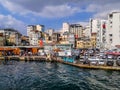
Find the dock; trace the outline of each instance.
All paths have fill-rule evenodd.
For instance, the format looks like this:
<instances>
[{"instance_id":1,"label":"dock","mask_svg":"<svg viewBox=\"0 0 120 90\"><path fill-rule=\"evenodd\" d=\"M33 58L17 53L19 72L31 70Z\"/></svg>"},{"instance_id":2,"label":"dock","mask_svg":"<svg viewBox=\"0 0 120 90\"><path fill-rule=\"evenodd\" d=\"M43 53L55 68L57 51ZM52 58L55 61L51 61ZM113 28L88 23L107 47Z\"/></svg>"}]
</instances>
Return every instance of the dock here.
<instances>
[{"instance_id":1,"label":"dock","mask_svg":"<svg viewBox=\"0 0 120 90\"><path fill-rule=\"evenodd\" d=\"M54 57L50 59L52 60L47 59L47 57L45 56L20 56L22 57L18 56L3 56L5 57L0 57L0 60L5 60L10 61L8 60L22 61L27 61L25 62L30 61L36 61L43 62L41 61L48 62L56 62L65 64L77 67L81 68L90 69L98 69L107 70L120 71L120 66L113 66L99 65L89 65L87 64L73 63L63 61L60 57Z\"/></svg>"}]
</instances>

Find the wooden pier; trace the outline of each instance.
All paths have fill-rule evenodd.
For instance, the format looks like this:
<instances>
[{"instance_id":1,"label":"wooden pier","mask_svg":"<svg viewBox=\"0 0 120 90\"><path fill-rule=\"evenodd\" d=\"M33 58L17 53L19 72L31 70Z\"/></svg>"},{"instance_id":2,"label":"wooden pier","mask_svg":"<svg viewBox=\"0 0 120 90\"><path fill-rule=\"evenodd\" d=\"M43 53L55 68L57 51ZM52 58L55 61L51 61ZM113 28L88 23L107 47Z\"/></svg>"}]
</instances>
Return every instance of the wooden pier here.
<instances>
[{"instance_id":1,"label":"wooden pier","mask_svg":"<svg viewBox=\"0 0 120 90\"><path fill-rule=\"evenodd\" d=\"M58 57L54 57L49 60L49 58L48 60L46 56L20 56L22 57L18 56L3 56L5 57L0 57L0 60L6 60L6 58L8 62L9 60L22 61L36 61L43 62L41 61L50 62L56 62L65 64L70 65L81 68L92 69L98 69L109 70L120 71L120 66L113 66L99 65L87 65L89 64L85 65L87 64L74 63L66 62L62 60L62 59Z\"/></svg>"}]
</instances>

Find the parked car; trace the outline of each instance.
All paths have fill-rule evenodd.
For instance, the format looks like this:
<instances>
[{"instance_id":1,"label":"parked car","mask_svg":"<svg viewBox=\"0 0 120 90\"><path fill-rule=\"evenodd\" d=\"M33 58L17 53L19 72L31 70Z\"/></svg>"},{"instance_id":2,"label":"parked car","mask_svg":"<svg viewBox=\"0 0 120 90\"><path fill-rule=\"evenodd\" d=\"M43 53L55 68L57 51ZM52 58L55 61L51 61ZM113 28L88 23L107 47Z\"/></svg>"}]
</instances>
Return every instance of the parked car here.
<instances>
[{"instance_id":1,"label":"parked car","mask_svg":"<svg viewBox=\"0 0 120 90\"><path fill-rule=\"evenodd\" d=\"M99 60L98 63L98 65L105 65L105 61L103 60Z\"/></svg>"}]
</instances>

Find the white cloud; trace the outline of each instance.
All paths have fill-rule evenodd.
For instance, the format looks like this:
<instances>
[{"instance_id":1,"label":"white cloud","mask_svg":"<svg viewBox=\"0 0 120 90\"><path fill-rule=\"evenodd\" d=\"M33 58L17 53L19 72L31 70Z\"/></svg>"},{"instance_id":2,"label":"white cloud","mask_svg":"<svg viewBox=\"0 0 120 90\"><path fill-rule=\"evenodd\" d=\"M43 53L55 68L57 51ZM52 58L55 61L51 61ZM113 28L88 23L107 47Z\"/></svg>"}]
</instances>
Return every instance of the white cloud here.
<instances>
[{"instance_id":1,"label":"white cloud","mask_svg":"<svg viewBox=\"0 0 120 90\"><path fill-rule=\"evenodd\" d=\"M37 20L38 19L40 15L40 17L55 18L65 17L76 14L76 13L83 12L92 12L93 14L94 15L90 18L106 18L108 13L109 13L115 10L120 11L120 0L87 0L0 0L0 5L1 5L7 9L10 13L14 14L14 17L16 14L20 14L22 17L26 15L27 16L29 16L30 13L29 21L30 20L34 22L35 22L36 17L33 16L37 16ZM20 21L9 15L5 16L4 15L0 15L0 26L9 26L17 28L18 30L20 29L22 30L19 32L26 33L26 30L23 30L26 28L24 23L21 21ZM78 22L83 26L87 24L87 22ZM21 29L22 27L24 29ZM74 19L73 21L75 21ZM32 16L34 17L31 17Z\"/></svg>"},{"instance_id":2,"label":"white cloud","mask_svg":"<svg viewBox=\"0 0 120 90\"><path fill-rule=\"evenodd\" d=\"M6 0L2 1L4 0L0 1L3 6L10 11L12 12L10 13L14 13L12 14L17 13L18 13L22 15L25 14L29 13L31 11L27 10L21 6L13 2L7 1L9 0Z\"/></svg>"},{"instance_id":3,"label":"white cloud","mask_svg":"<svg viewBox=\"0 0 120 90\"><path fill-rule=\"evenodd\" d=\"M37 1L31 0L0 0L1 5L2 5L7 8L7 9L13 13L23 14L26 15L30 14L37 15L44 17L50 17L48 18L59 17L64 17L72 15L79 12L92 12L96 14L92 17L104 17L102 16L107 14L104 14L109 12L107 11L110 11L120 9L120 0L91 0L92 1L88 0L35 0Z\"/></svg>"},{"instance_id":4,"label":"white cloud","mask_svg":"<svg viewBox=\"0 0 120 90\"><path fill-rule=\"evenodd\" d=\"M66 3L65 2L67 1L63 1L59 0L61 1L50 0L52 1L44 0L45 1L39 0L35 2L33 2L33 0L26 1L20 0L22 1L15 0L9 1L11 0L0 0L1 4L7 9L13 13L18 13L22 15L26 15L31 14L44 17L50 17L48 18L55 17L63 17L71 15L79 11L79 7L75 7L75 6L73 7L69 5ZM13 2L14 1L16 2ZM56 2L53 2L54 1Z\"/></svg>"},{"instance_id":5,"label":"white cloud","mask_svg":"<svg viewBox=\"0 0 120 90\"><path fill-rule=\"evenodd\" d=\"M61 5L57 6L47 6L43 8L43 10L38 14L45 17L62 17L69 16L75 13L75 12L79 12L81 10L79 8L73 7L66 5Z\"/></svg>"},{"instance_id":6,"label":"white cloud","mask_svg":"<svg viewBox=\"0 0 120 90\"><path fill-rule=\"evenodd\" d=\"M21 33L25 35L26 35L26 29L25 31L26 24L21 21L18 20L14 18L10 15L4 16L5 15L0 15L0 27L3 28L13 28L17 30Z\"/></svg>"},{"instance_id":7,"label":"white cloud","mask_svg":"<svg viewBox=\"0 0 120 90\"><path fill-rule=\"evenodd\" d=\"M88 5L88 6L85 11L88 12L94 12L95 14L94 13L93 18L103 18L103 19L107 18L107 15L112 12L117 11L119 12L120 10L120 2L116 2L112 3L114 2L110 2L108 3L101 5L103 4L92 4Z\"/></svg>"}]
</instances>

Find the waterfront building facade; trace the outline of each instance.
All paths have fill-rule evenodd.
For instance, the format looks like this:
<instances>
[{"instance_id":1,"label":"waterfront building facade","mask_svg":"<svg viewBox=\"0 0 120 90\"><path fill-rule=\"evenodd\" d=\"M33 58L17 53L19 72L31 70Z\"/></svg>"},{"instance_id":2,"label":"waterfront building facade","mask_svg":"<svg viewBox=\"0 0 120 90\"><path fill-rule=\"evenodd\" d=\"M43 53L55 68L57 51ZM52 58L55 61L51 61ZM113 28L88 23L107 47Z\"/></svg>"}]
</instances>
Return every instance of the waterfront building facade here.
<instances>
[{"instance_id":1,"label":"waterfront building facade","mask_svg":"<svg viewBox=\"0 0 120 90\"><path fill-rule=\"evenodd\" d=\"M0 46L4 46L4 37L3 33L0 33Z\"/></svg>"},{"instance_id":2,"label":"waterfront building facade","mask_svg":"<svg viewBox=\"0 0 120 90\"><path fill-rule=\"evenodd\" d=\"M90 27L91 34L92 33L97 33L98 29L100 29L100 20L96 19L90 19L89 23Z\"/></svg>"},{"instance_id":3,"label":"waterfront building facade","mask_svg":"<svg viewBox=\"0 0 120 90\"><path fill-rule=\"evenodd\" d=\"M96 48L97 48L101 49L99 48L103 49L106 48L106 43L107 45L106 41L107 35L106 37L107 33L106 34L107 30L107 20L99 20L98 28L97 31L96 44Z\"/></svg>"},{"instance_id":4,"label":"waterfront building facade","mask_svg":"<svg viewBox=\"0 0 120 90\"><path fill-rule=\"evenodd\" d=\"M68 44L69 43L68 39L69 35L69 32L65 32L59 37L61 38L60 43L63 44Z\"/></svg>"},{"instance_id":5,"label":"waterfront building facade","mask_svg":"<svg viewBox=\"0 0 120 90\"><path fill-rule=\"evenodd\" d=\"M76 46L75 43L75 35L71 33L70 32L68 38L69 44L72 44L74 48Z\"/></svg>"},{"instance_id":6,"label":"waterfront building facade","mask_svg":"<svg viewBox=\"0 0 120 90\"><path fill-rule=\"evenodd\" d=\"M28 25L27 28L27 36L31 37L29 36L31 36L31 32L32 30L36 30L36 26L34 25Z\"/></svg>"},{"instance_id":7,"label":"waterfront building facade","mask_svg":"<svg viewBox=\"0 0 120 90\"><path fill-rule=\"evenodd\" d=\"M55 32L54 34L53 32L52 38L52 42L58 43L60 40L60 33Z\"/></svg>"},{"instance_id":8,"label":"waterfront building facade","mask_svg":"<svg viewBox=\"0 0 120 90\"><path fill-rule=\"evenodd\" d=\"M83 29L83 27L79 24L75 24L63 23L63 28L62 26L63 33L66 32L68 32L74 34L76 38L78 38L82 37Z\"/></svg>"},{"instance_id":9,"label":"waterfront building facade","mask_svg":"<svg viewBox=\"0 0 120 90\"><path fill-rule=\"evenodd\" d=\"M44 47L44 51L46 54L51 53L53 52L54 48L54 44L52 43L48 43L50 44L45 44Z\"/></svg>"},{"instance_id":10,"label":"waterfront building facade","mask_svg":"<svg viewBox=\"0 0 120 90\"><path fill-rule=\"evenodd\" d=\"M90 26L89 25L85 27L83 31L84 36L90 38L91 38L91 33Z\"/></svg>"},{"instance_id":11,"label":"waterfront building facade","mask_svg":"<svg viewBox=\"0 0 120 90\"><path fill-rule=\"evenodd\" d=\"M50 29L52 28L49 29L45 31L48 35L49 33L50 38L54 32L54 29Z\"/></svg>"},{"instance_id":12,"label":"waterfront building facade","mask_svg":"<svg viewBox=\"0 0 120 90\"><path fill-rule=\"evenodd\" d=\"M71 23L69 32L74 34L75 36L75 38L79 38L82 37L83 31L83 27L79 24L72 24Z\"/></svg>"},{"instance_id":13,"label":"waterfront building facade","mask_svg":"<svg viewBox=\"0 0 120 90\"><path fill-rule=\"evenodd\" d=\"M12 45L18 45L16 46L21 45L21 36L23 35L16 30L11 28L6 28L4 29L0 29L0 33L3 33L4 41L4 45L7 46L12 46L10 45L14 46Z\"/></svg>"},{"instance_id":14,"label":"waterfront building facade","mask_svg":"<svg viewBox=\"0 0 120 90\"><path fill-rule=\"evenodd\" d=\"M60 49L62 51L72 50L73 46L73 44L57 44L53 47L56 49Z\"/></svg>"},{"instance_id":15,"label":"waterfront building facade","mask_svg":"<svg viewBox=\"0 0 120 90\"><path fill-rule=\"evenodd\" d=\"M27 28L27 34L29 37L29 41L30 45L36 46L34 45L39 45L40 38L41 40L43 38L44 26L45 25L28 25Z\"/></svg>"},{"instance_id":16,"label":"waterfront building facade","mask_svg":"<svg viewBox=\"0 0 120 90\"><path fill-rule=\"evenodd\" d=\"M91 44L91 48L96 48L96 44L97 40L96 42L97 34L98 33L91 33L91 39L90 37Z\"/></svg>"},{"instance_id":17,"label":"waterfront building facade","mask_svg":"<svg viewBox=\"0 0 120 90\"><path fill-rule=\"evenodd\" d=\"M38 46L39 44L39 42L42 36L42 32L41 32L37 30L32 30L31 32L31 36L29 37L29 41L30 45L34 46Z\"/></svg>"},{"instance_id":18,"label":"waterfront building facade","mask_svg":"<svg viewBox=\"0 0 120 90\"><path fill-rule=\"evenodd\" d=\"M59 38L61 38L60 43L63 44L72 44L74 48L75 46L75 35L73 33L65 32L64 32L62 36Z\"/></svg>"},{"instance_id":19,"label":"waterfront building facade","mask_svg":"<svg viewBox=\"0 0 120 90\"><path fill-rule=\"evenodd\" d=\"M63 32L62 30L63 34L65 32L69 32L70 25L68 25L70 24L66 22L64 23L63 24L62 28Z\"/></svg>"},{"instance_id":20,"label":"waterfront building facade","mask_svg":"<svg viewBox=\"0 0 120 90\"><path fill-rule=\"evenodd\" d=\"M44 25L42 25L38 24L37 26L36 24L36 30L41 31L39 32L44 32L45 30L45 29Z\"/></svg>"},{"instance_id":21,"label":"waterfront building facade","mask_svg":"<svg viewBox=\"0 0 120 90\"><path fill-rule=\"evenodd\" d=\"M120 12L113 12L109 14L108 17L108 24L107 37L107 44L108 48L113 48L118 45L120 45Z\"/></svg>"},{"instance_id":22,"label":"waterfront building facade","mask_svg":"<svg viewBox=\"0 0 120 90\"><path fill-rule=\"evenodd\" d=\"M27 36L21 36L21 46L26 46L30 45L29 42L29 37Z\"/></svg>"}]
</instances>

